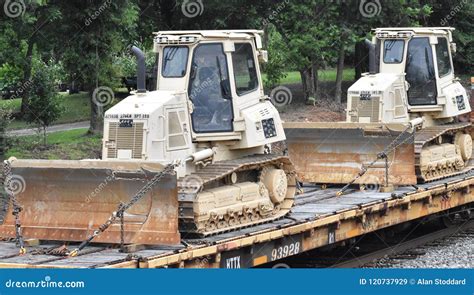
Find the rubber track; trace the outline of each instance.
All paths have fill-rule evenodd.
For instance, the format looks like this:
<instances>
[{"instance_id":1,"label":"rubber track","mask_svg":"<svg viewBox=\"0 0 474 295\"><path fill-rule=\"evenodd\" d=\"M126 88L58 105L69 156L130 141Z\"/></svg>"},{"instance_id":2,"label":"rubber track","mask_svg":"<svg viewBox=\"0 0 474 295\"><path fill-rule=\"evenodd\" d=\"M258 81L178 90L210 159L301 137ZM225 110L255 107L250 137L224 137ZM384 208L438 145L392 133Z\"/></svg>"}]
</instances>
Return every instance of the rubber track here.
<instances>
[{"instance_id":1,"label":"rubber track","mask_svg":"<svg viewBox=\"0 0 474 295\"><path fill-rule=\"evenodd\" d=\"M469 128L471 125L471 123L454 123L456 124L443 125L424 128L419 131L416 131L415 136L414 145L415 143L415 169L417 177L421 182L429 182L453 176L458 175L463 173L472 168L466 167L465 169L449 174L444 175L434 178L427 180L423 178L420 170L420 166L421 152L424 146L431 141L435 139L439 136L443 134L449 133L453 133L463 129Z\"/></svg>"},{"instance_id":2,"label":"rubber track","mask_svg":"<svg viewBox=\"0 0 474 295\"><path fill-rule=\"evenodd\" d=\"M209 165L187 176L178 179L179 218L180 232L202 236L207 236L247 227L275 220L283 217L289 212L291 208L281 208L280 212L272 216L251 222L247 224L239 224L231 227L223 228L210 232L198 232L194 220L194 216L193 203L198 193L202 191L205 187L213 182L224 178L234 172L258 169L269 164L283 164L287 167L291 167L291 172L294 172L294 167L287 156L271 154L265 154L263 155L254 155L234 160L220 161Z\"/></svg>"}]
</instances>

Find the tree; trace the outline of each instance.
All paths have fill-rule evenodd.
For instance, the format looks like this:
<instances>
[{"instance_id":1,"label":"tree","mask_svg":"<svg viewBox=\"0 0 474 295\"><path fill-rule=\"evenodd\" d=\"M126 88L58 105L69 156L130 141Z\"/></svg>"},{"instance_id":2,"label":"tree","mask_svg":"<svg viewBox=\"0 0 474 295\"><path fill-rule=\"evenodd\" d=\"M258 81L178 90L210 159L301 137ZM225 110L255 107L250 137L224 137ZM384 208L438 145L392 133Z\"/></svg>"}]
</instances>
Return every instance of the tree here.
<instances>
[{"instance_id":1,"label":"tree","mask_svg":"<svg viewBox=\"0 0 474 295\"><path fill-rule=\"evenodd\" d=\"M426 2L433 7L433 12L429 17L424 20L424 24L428 26L448 26L453 27L456 29L453 33L453 40L457 45L457 53L453 55L455 69L456 73L468 74L472 74L474 63L474 25L472 21L474 17L474 1L460 0L436 1L432 0Z\"/></svg>"},{"instance_id":2,"label":"tree","mask_svg":"<svg viewBox=\"0 0 474 295\"><path fill-rule=\"evenodd\" d=\"M74 80L83 86L88 93L91 101L91 121L90 133L101 133L103 128L103 105L96 103L97 99L93 98L96 89L112 88L119 84L117 69L114 65L114 57L127 49L129 44L126 40L127 36L132 36L138 20L138 11L135 2L131 0L103 1L94 1L73 0L59 2L58 5L63 16L61 31L62 36L69 36L67 40L61 45L64 49L63 59L65 69Z\"/></svg>"},{"instance_id":3,"label":"tree","mask_svg":"<svg viewBox=\"0 0 474 295\"><path fill-rule=\"evenodd\" d=\"M32 60L35 50L40 51L46 51L50 50L52 45L58 44L59 36L54 33L54 28L49 26L61 17L56 5L47 0L27 0L15 3L12 0L8 3L1 3L6 15L2 17L0 29L7 34L0 41L5 41L10 50L7 50L0 59L3 63L7 61L12 65L21 69L21 77L18 77L20 86L29 82L32 72ZM21 113L24 114L28 106L29 87L23 87L21 94L22 100L21 109Z\"/></svg>"},{"instance_id":4,"label":"tree","mask_svg":"<svg viewBox=\"0 0 474 295\"><path fill-rule=\"evenodd\" d=\"M59 103L58 96L55 91L54 86L54 82L46 66L38 70L33 74L32 81L32 85L30 91L29 105L25 115L25 119L28 123L37 125L42 131L44 146L47 142L47 138L46 129L60 117L62 109Z\"/></svg>"},{"instance_id":5,"label":"tree","mask_svg":"<svg viewBox=\"0 0 474 295\"><path fill-rule=\"evenodd\" d=\"M323 1L309 0L302 1L285 1L281 3L269 0L266 6L266 11L262 11L263 15L268 15L267 19L274 25L282 37L285 46L282 50L288 54L286 60L290 62L291 66L300 72L304 92L306 100L313 100L319 96L319 91L318 74L319 70L325 66L329 60L335 56L332 46L337 35L337 27L329 22L332 15L336 13L336 6Z\"/></svg>"}]
</instances>

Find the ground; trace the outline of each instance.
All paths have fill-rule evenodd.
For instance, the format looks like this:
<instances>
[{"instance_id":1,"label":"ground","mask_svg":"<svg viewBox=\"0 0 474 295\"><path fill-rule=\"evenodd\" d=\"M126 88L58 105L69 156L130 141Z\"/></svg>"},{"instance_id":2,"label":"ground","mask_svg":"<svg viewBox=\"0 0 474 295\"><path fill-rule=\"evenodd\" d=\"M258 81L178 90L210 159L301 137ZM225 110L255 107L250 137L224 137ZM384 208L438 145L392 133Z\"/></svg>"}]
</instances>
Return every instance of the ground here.
<instances>
[{"instance_id":1,"label":"ground","mask_svg":"<svg viewBox=\"0 0 474 295\"><path fill-rule=\"evenodd\" d=\"M345 103L339 104L335 103L333 98L334 96L333 91L334 93L333 83L329 82L323 82L320 84L321 90L321 98L317 100L314 104L311 103L307 104L304 99L303 89L300 84L289 84L285 85L290 91L293 98L291 104L278 108L282 120L288 122L326 122L341 121L345 119L344 116ZM348 81L343 83L343 92L345 93L352 82Z\"/></svg>"}]
</instances>

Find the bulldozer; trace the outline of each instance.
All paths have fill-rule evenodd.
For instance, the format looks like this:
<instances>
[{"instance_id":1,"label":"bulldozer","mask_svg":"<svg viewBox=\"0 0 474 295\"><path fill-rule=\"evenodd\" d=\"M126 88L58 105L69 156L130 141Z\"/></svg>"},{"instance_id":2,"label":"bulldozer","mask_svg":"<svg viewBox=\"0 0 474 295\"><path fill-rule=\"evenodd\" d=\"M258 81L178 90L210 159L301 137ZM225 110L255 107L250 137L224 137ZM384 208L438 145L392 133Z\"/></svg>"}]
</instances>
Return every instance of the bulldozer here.
<instances>
[{"instance_id":1,"label":"bulldozer","mask_svg":"<svg viewBox=\"0 0 474 295\"><path fill-rule=\"evenodd\" d=\"M372 186L377 189L393 187L399 185L415 185L440 179L465 172L469 167L472 151L471 122L465 118L471 111L468 94L454 74L452 55L457 50L451 34L455 28L445 27L415 27L411 28L378 28L373 31L373 37L371 41L366 40L369 50L369 72L365 74L348 89L347 98L346 121L333 123L284 123L287 140L288 154L295 165L300 181L317 183L327 185L358 184L363 187Z\"/></svg>"},{"instance_id":2,"label":"bulldozer","mask_svg":"<svg viewBox=\"0 0 474 295\"><path fill-rule=\"evenodd\" d=\"M20 236L42 240L75 241L91 241L101 243L180 244L182 235L205 236L246 227L280 218L287 214L293 205L296 188L295 168L287 156L271 153L268 145L286 139L279 113L264 93L259 62L267 62L268 54L262 47L262 30L228 30L224 31L164 31L155 33L153 49L157 57L154 75L155 91L147 91L145 87L145 60L143 52L134 46L132 50L137 59L137 91L106 111L104 117L103 144L102 159L74 161L9 159L5 164L4 173L7 193L1 199L0 237L14 238Z\"/></svg>"}]
</instances>

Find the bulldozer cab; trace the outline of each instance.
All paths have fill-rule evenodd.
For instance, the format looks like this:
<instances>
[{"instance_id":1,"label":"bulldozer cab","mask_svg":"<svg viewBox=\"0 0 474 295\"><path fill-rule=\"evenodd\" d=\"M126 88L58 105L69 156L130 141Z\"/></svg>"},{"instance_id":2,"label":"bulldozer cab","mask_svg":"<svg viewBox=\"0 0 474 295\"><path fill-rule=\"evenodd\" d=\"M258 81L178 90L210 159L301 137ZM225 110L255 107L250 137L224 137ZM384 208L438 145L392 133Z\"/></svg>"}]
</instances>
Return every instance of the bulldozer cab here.
<instances>
[{"instance_id":1,"label":"bulldozer cab","mask_svg":"<svg viewBox=\"0 0 474 295\"><path fill-rule=\"evenodd\" d=\"M452 59L452 55L456 50L456 46L452 39L452 32L455 28L433 28L382 28L376 29L374 38L379 49L379 73L392 73L405 75L408 109L415 111L419 110L438 111L446 105L446 94L452 90L446 88L455 82ZM445 116L451 116L459 115L465 108L464 100L466 96L460 98L459 95L455 98L460 104L457 111L445 110ZM456 88L457 92L462 91Z\"/></svg>"},{"instance_id":2,"label":"bulldozer cab","mask_svg":"<svg viewBox=\"0 0 474 295\"><path fill-rule=\"evenodd\" d=\"M169 31L156 33L154 50L159 55L157 81L157 90L185 91L192 105L191 120L192 130L196 138L206 137L208 133L224 133L230 136L235 135L234 121L240 110L240 105L254 101L258 101L263 94L263 90L258 61L262 56L266 55L262 48L260 32L252 30L244 30L240 31Z\"/></svg>"},{"instance_id":3,"label":"bulldozer cab","mask_svg":"<svg viewBox=\"0 0 474 295\"><path fill-rule=\"evenodd\" d=\"M373 40L369 43L371 64L370 71L349 88L348 95L347 122L356 123L408 123L411 119L423 116L429 125L432 120L449 120L460 115L471 112L466 91L455 78L452 60L452 55L455 51L456 46L452 39L452 32L454 28L442 27L432 28L375 28Z\"/></svg>"},{"instance_id":4,"label":"bulldozer cab","mask_svg":"<svg viewBox=\"0 0 474 295\"><path fill-rule=\"evenodd\" d=\"M259 62L267 59L267 52L262 50L261 31L253 30L230 30L228 31L165 31L156 33L154 40L154 51L158 56L156 66L156 91L138 91L111 108L105 114L104 131L103 159L138 160L153 160L165 164L169 163L171 159L187 159L193 154L206 149L217 149L217 145L232 152L215 153L214 161L236 156L240 153L255 154L261 151L265 144L285 140L285 135L278 112L264 94ZM193 164L188 164L178 167L178 178L195 169Z\"/></svg>"}]
</instances>

